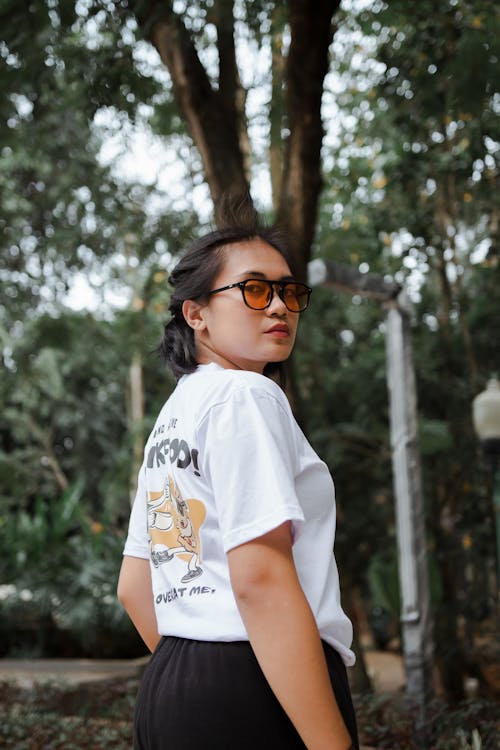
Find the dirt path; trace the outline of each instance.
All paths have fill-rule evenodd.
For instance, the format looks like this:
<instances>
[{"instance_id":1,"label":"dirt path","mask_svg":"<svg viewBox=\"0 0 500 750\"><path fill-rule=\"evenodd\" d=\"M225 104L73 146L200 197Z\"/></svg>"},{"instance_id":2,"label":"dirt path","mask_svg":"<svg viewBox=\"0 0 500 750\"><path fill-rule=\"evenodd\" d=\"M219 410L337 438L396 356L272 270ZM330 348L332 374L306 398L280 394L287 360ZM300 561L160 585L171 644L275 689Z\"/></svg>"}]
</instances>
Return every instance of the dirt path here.
<instances>
[{"instance_id":1,"label":"dirt path","mask_svg":"<svg viewBox=\"0 0 500 750\"><path fill-rule=\"evenodd\" d=\"M34 683L42 683L48 681L60 681L69 684L77 684L120 677L136 676L147 662L148 656L133 660L41 659L32 660L0 659L0 680L13 681L22 687L30 688ZM401 657L395 653L367 651L365 655L368 671L377 692L397 692L403 688L405 681Z\"/></svg>"}]
</instances>

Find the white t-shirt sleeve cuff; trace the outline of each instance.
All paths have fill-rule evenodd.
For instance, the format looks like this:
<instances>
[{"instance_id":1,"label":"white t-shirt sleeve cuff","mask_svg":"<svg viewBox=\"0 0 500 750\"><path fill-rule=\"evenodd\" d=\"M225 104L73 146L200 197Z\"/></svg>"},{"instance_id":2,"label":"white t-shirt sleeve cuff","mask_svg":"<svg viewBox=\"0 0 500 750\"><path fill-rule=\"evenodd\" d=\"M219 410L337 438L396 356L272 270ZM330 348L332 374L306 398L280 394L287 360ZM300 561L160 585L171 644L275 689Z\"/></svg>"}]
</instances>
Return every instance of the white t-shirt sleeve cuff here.
<instances>
[{"instance_id":1,"label":"white t-shirt sleeve cuff","mask_svg":"<svg viewBox=\"0 0 500 750\"><path fill-rule=\"evenodd\" d=\"M132 557L143 559L149 559L149 548L140 547L134 544L126 542L123 552L123 556L127 556Z\"/></svg>"},{"instance_id":2,"label":"white t-shirt sleeve cuff","mask_svg":"<svg viewBox=\"0 0 500 750\"><path fill-rule=\"evenodd\" d=\"M236 547L242 545L260 537L270 532L284 523L290 521L292 525L292 536L293 544L299 537L304 521L304 516L299 509L294 516L285 517L281 514L271 514L264 518L260 518L258 522L249 524L240 528L234 529L223 537L223 546L226 553Z\"/></svg>"},{"instance_id":3,"label":"white t-shirt sleeve cuff","mask_svg":"<svg viewBox=\"0 0 500 750\"><path fill-rule=\"evenodd\" d=\"M145 469L143 464L138 476L138 483L136 495L130 517L128 534L122 555L147 559L149 558L149 542L147 528L147 491L145 479Z\"/></svg>"}]
</instances>

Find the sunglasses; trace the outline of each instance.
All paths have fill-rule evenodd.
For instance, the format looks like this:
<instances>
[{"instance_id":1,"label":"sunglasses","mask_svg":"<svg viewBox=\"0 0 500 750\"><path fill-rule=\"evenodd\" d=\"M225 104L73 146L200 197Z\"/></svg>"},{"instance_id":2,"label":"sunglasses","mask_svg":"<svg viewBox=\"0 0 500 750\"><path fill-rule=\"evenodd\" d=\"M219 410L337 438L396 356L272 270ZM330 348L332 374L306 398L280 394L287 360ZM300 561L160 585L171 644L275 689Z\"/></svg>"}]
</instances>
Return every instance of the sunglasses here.
<instances>
[{"instance_id":1,"label":"sunglasses","mask_svg":"<svg viewBox=\"0 0 500 750\"><path fill-rule=\"evenodd\" d=\"M241 282L237 282L208 292L209 295L218 293L229 289L238 287L241 291L245 305L251 309L256 310L263 310L269 307L272 301L276 289L279 297L283 302L288 310L292 312L302 312L307 308L309 301L312 289L303 283L292 281L277 281L257 279L248 279Z\"/></svg>"}]
</instances>

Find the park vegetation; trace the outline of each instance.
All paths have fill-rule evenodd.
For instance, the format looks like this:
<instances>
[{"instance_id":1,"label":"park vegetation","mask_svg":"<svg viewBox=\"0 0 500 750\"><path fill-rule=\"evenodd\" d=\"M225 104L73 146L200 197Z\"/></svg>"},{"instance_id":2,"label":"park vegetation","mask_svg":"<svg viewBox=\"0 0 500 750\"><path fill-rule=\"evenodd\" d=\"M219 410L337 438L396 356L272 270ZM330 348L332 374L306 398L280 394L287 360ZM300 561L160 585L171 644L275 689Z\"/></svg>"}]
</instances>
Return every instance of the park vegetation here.
<instances>
[{"instance_id":1,"label":"park vegetation","mask_svg":"<svg viewBox=\"0 0 500 750\"><path fill-rule=\"evenodd\" d=\"M115 599L116 578L144 438L174 383L154 355L169 302L168 271L188 240L212 222L211 206L226 190L247 191L265 220L277 219L288 230L299 269L304 273L311 258L326 258L363 274L374 273L404 285L413 303L413 330L437 676L441 693L455 705L465 697L466 678L474 678L482 695L493 695L491 627L496 615L496 556L491 477L471 425L471 401L500 366L499 215L500 92L494 89L500 54L500 11L494 0L424 0L420 2L268 0L45 0L29 4L1 0L0 145L0 338L3 363L0 384L0 655L136 656L144 651ZM290 392L300 424L335 476L339 513L337 550L346 607L360 628L370 623L375 644L397 643L399 605L385 356L385 310L356 294L317 288L303 324L289 375ZM95 301L90 308L78 297L83 278ZM361 657L357 685L369 687ZM159 163L152 175L148 151Z\"/></svg>"}]
</instances>

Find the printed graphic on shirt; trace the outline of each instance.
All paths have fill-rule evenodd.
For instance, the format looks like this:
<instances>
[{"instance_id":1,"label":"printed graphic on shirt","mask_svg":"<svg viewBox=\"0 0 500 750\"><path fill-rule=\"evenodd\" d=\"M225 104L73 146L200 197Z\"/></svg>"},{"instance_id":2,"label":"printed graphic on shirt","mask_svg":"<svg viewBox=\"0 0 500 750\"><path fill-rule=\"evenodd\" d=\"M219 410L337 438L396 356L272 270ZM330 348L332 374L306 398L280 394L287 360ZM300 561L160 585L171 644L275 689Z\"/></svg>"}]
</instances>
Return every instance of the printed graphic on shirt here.
<instances>
[{"instance_id":1,"label":"printed graphic on shirt","mask_svg":"<svg viewBox=\"0 0 500 750\"><path fill-rule=\"evenodd\" d=\"M201 543L199 531L206 517L206 507L202 501L192 498L184 500L173 478L167 475L163 492L159 493L148 492L148 530L150 541L150 551L152 563L156 567L170 563L175 557L187 563L186 573L180 579L182 583L187 583L201 576L203 572L201 557Z\"/></svg>"},{"instance_id":2,"label":"printed graphic on shirt","mask_svg":"<svg viewBox=\"0 0 500 750\"><path fill-rule=\"evenodd\" d=\"M196 476L200 476L200 472L198 464L198 449L191 449L186 440L177 438L164 437L165 430L168 432L176 427L177 419L171 419L167 426L162 424L157 427L153 435L156 439L154 443L149 447L146 464L147 468L161 468L167 465L168 462L180 469L186 469L191 466Z\"/></svg>"}]
</instances>

